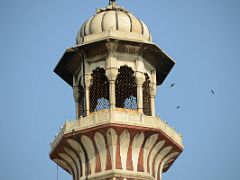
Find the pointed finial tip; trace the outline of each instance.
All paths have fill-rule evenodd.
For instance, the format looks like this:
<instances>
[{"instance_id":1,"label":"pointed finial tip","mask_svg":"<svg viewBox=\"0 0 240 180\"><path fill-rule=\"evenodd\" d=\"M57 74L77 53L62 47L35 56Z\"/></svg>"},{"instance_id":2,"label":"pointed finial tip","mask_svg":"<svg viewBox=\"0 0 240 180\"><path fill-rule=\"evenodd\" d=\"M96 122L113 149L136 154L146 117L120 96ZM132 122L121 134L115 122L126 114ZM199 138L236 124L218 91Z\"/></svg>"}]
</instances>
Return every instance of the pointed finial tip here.
<instances>
[{"instance_id":1,"label":"pointed finial tip","mask_svg":"<svg viewBox=\"0 0 240 180\"><path fill-rule=\"evenodd\" d=\"M111 4L117 1L115 0L109 0L109 4Z\"/></svg>"}]
</instances>

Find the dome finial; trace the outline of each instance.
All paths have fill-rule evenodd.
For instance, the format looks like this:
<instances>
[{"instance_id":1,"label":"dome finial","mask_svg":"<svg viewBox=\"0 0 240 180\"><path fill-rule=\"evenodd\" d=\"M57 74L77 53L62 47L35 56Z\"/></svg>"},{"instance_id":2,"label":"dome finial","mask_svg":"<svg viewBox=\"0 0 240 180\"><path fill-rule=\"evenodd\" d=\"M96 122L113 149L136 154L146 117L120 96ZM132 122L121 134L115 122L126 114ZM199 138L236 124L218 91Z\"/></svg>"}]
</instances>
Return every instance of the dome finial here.
<instances>
[{"instance_id":1,"label":"dome finial","mask_svg":"<svg viewBox=\"0 0 240 180\"><path fill-rule=\"evenodd\" d=\"M116 0L109 0L109 4L112 4L116 2Z\"/></svg>"}]
</instances>

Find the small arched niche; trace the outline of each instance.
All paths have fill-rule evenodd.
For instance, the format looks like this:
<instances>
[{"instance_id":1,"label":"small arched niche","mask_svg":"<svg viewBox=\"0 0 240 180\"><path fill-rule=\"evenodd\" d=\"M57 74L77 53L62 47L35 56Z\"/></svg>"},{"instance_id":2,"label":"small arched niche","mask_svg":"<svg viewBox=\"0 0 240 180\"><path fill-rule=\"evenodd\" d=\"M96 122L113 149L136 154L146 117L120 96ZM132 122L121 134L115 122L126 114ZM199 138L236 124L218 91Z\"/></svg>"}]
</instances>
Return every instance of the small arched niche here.
<instances>
[{"instance_id":1,"label":"small arched niche","mask_svg":"<svg viewBox=\"0 0 240 180\"><path fill-rule=\"evenodd\" d=\"M146 115L151 116L152 114L151 107L151 103L150 88L150 79L147 73L143 74L145 75L145 80L142 86L143 94L143 113Z\"/></svg>"},{"instance_id":2,"label":"small arched niche","mask_svg":"<svg viewBox=\"0 0 240 180\"><path fill-rule=\"evenodd\" d=\"M79 118L80 116L85 117L86 115L85 100L84 95L85 97L84 93L84 89L82 85L81 84L81 79L78 85L79 96L78 99L78 107L77 112L78 110L78 114Z\"/></svg>"},{"instance_id":3,"label":"small arched niche","mask_svg":"<svg viewBox=\"0 0 240 180\"><path fill-rule=\"evenodd\" d=\"M116 80L116 88L115 92L116 100L116 106L117 108L121 108L137 110L137 88L136 79L134 75L134 72L131 68L126 65L119 67L118 74Z\"/></svg>"},{"instance_id":4,"label":"small arched niche","mask_svg":"<svg viewBox=\"0 0 240 180\"><path fill-rule=\"evenodd\" d=\"M90 112L98 111L101 110L105 109L109 109L110 105L109 100L109 83L107 78L105 74L105 70L102 68L97 67L92 73L91 76L91 83L89 91L90 91Z\"/></svg>"}]
</instances>

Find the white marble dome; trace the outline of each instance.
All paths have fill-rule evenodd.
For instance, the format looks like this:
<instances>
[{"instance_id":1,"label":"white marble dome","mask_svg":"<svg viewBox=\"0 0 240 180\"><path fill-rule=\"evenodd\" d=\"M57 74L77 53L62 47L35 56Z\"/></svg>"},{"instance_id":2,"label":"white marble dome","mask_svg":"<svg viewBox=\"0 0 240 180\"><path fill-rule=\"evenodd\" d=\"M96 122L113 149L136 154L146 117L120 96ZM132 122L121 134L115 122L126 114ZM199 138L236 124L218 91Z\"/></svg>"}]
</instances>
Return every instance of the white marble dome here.
<instances>
[{"instance_id":1,"label":"white marble dome","mask_svg":"<svg viewBox=\"0 0 240 180\"><path fill-rule=\"evenodd\" d=\"M82 44L89 41L93 41L102 38L111 36L123 39L143 41L146 42L151 42L151 35L149 30L147 26L139 19L129 12L123 8L115 4L110 4L105 8L97 10L96 14L85 22L82 26L80 30L77 35L76 42L78 44Z\"/></svg>"}]
</instances>

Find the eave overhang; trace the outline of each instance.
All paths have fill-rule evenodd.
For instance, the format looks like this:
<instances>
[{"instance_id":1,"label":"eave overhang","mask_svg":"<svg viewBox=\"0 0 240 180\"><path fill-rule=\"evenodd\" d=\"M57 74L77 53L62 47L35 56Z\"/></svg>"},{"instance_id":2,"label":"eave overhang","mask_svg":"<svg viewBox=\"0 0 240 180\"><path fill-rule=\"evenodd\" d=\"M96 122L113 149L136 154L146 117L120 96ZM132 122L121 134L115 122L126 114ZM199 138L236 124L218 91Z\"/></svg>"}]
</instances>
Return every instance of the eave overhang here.
<instances>
[{"instance_id":1,"label":"eave overhang","mask_svg":"<svg viewBox=\"0 0 240 180\"><path fill-rule=\"evenodd\" d=\"M83 59L84 54L88 54L95 55L104 53L108 53L109 49L108 48L108 43L116 43L120 46L132 45L138 47L141 49L138 53L156 69L156 73L157 85L161 85L171 70L175 63L168 55L159 48L156 44L147 42L139 41L135 41L123 40L115 38L108 38L89 43L83 44L73 47L67 49L57 65L53 71L57 74L65 81L71 86L73 86L73 76L74 74L80 66ZM121 50L121 48L117 48L117 51Z\"/></svg>"}]
</instances>

